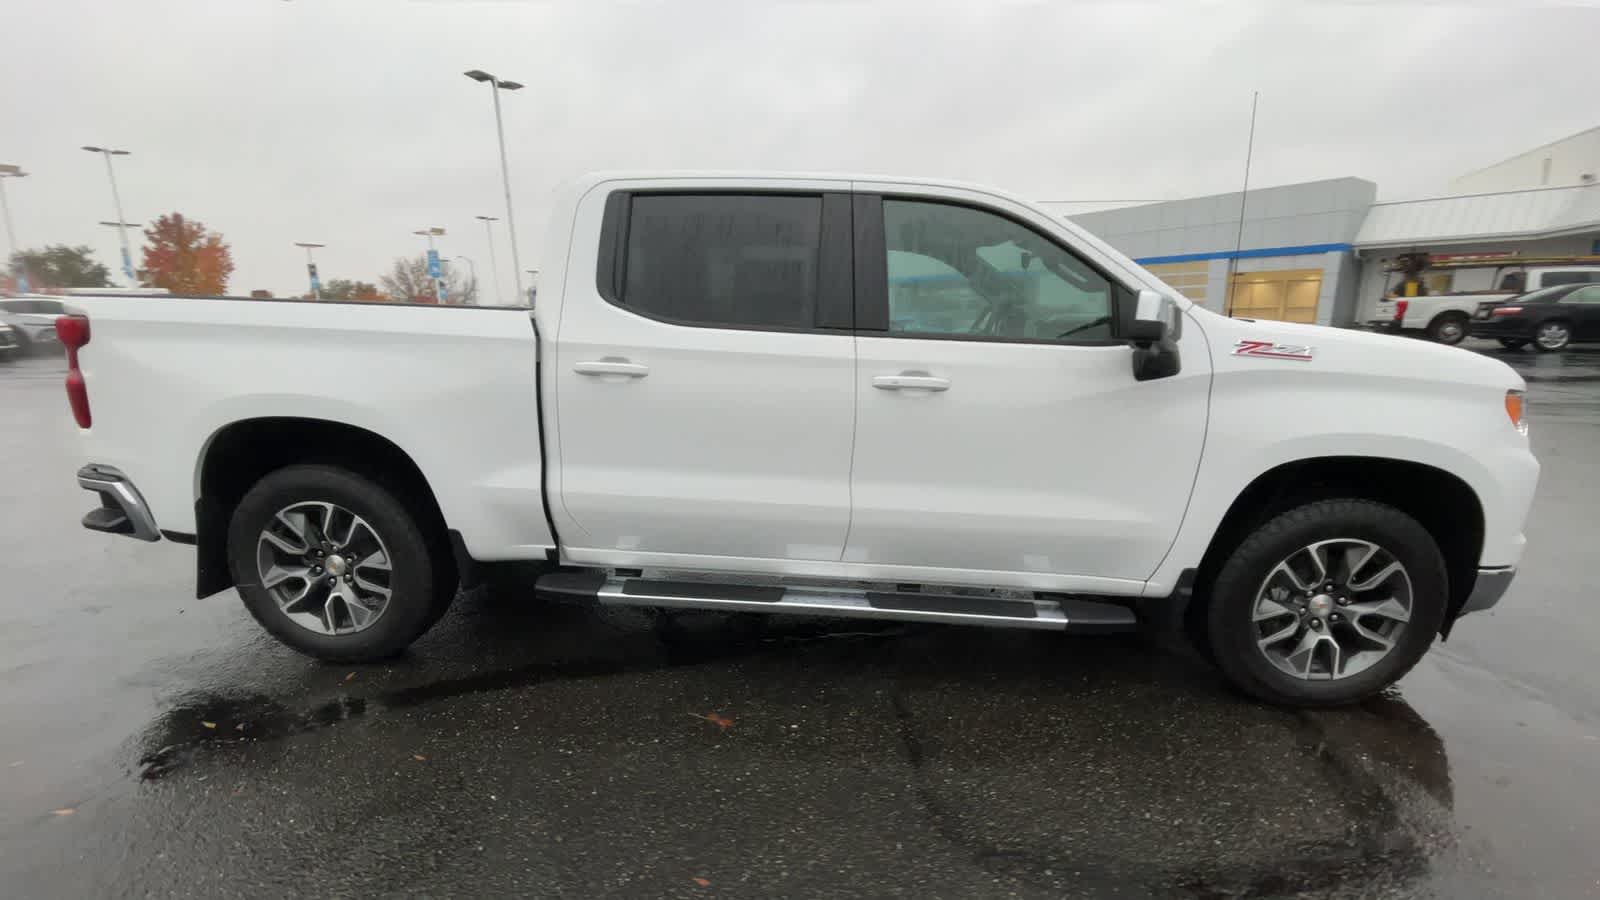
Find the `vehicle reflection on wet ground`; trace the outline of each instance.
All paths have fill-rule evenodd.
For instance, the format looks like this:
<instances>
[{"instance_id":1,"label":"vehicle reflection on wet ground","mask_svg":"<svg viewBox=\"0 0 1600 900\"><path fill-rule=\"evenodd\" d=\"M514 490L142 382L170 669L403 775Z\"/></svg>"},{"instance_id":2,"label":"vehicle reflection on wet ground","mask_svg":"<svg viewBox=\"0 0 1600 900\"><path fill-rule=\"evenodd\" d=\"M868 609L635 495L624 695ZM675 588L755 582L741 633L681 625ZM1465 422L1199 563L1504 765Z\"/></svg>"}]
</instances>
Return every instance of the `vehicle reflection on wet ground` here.
<instances>
[{"instance_id":1,"label":"vehicle reflection on wet ground","mask_svg":"<svg viewBox=\"0 0 1600 900\"><path fill-rule=\"evenodd\" d=\"M0 374L0 443L11 466L0 499L12 512L0 525L9 557L0 609L0 871L10 896L377 894L680 896L1580 896L1600 890L1590 831L1600 774L1588 580L1600 385L1533 382L1530 392L1535 446L1546 466L1525 571L1499 610L1469 619L1389 695L1352 709L1295 713L1243 701L1189 653L1134 637L1089 638L951 627L599 609L485 587L465 593L447 618L406 656L382 666L328 666L302 659L261 634L232 594L194 601L190 548L108 540L84 532L58 383L34 364Z\"/></svg>"}]
</instances>

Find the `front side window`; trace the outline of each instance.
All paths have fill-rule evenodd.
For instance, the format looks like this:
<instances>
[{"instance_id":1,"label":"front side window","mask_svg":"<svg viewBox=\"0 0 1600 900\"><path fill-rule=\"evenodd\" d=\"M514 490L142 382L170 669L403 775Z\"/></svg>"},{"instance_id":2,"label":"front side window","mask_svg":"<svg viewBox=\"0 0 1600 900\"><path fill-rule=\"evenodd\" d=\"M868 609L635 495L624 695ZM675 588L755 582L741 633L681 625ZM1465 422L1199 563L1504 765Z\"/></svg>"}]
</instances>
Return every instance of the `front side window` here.
<instances>
[{"instance_id":1,"label":"front side window","mask_svg":"<svg viewBox=\"0 0 1600 900\"><path fill-rule=\"evenodd\" d=\"M620 303L643 314L683 324L752 328L809 328L814 326L820 256L822 203L821 196L775 195L672 195L635 195L629 215Z\"/></svg>"},{"instance_id":2,"label":"front side window","mask_svg":"<svg viewBox=\"0 0 1600 900\"><path fill-rule=\"evenodd\" d=\"M1574 304L1600 304L1600 286L1590 286L1577 289L1568 294L1560 300L1561 303Z\"/></svg>"},{"instance_id":3,"label":"front side window","mask_svg":"<svg viewBox=\"0 0 1600 900\"><path fill-rule=\"evenodd\" d=\"M883 206L887 259L889 333L894 334L1075 342L1111 338L1112 283L1079 258L1033 230L994 213L956 205L923 201L884 199Z\"/></svg>"}]
</instances>

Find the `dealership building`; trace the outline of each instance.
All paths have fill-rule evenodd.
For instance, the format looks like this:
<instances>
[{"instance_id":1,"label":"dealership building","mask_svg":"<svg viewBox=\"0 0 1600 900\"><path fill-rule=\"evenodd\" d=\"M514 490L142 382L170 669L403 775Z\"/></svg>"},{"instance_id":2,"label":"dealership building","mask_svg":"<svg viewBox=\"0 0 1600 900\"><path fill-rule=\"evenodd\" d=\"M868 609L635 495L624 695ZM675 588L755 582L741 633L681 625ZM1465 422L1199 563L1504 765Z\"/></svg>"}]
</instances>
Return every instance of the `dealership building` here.
<instances>
[{"instance_id":1,"label":"dealership building","mask_svg":"<svg viewBox=\"0 0 1600 900\"><path fill-rule=\"evenodd\" d=\"M1349 177L1087 212L1067 213L1067 217L1118 248L1192 299L1214 310L1240 316L1345 326L1366 321L1393 279L1391 263L1398 254L1424 252L1436 259L1471 255L1484 257L1485 266L1445 269L1424 274L1431 293L1491 289L1498 267L1522 259L1600 256L1600 133L1600 126L1453 179L1444 195L1424 199L1376 202L1377 184Z\"/></svg>"}]
</instances>

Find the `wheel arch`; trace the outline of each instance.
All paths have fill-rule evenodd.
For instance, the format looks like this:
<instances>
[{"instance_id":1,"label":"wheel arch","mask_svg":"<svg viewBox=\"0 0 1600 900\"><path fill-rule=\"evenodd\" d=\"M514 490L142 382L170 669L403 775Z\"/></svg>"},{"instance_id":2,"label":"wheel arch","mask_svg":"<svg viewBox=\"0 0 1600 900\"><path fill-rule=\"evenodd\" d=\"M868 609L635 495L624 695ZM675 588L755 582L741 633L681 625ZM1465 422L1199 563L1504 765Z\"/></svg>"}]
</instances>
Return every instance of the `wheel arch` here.
<instances>
[{"instance_id":1,"label":"wheel arch","mask_svg":"<svg viewBox=\"0 0 1600 900\"><path fill-rule=\"evenodd\" d=\"M1210 587L1231 551L1251 532L1282 511L1316 500L1343 497L1371 500L1393 506L1417 520L1433 536L1445 558L1449 584L1448 610L1440 633L1446 637L1473 587L1484 540L1485 519L1481 500L1471 486L1455 474L1425 463L1387 457L1330 456L1300 459L1275 466L1255 478L1235 497L1209 542L1193 580L1194 602L1184 614L1191 628L1203 620Z\"/></svg>"},{"instance_id":2,"label":"wheel arch","mask_svg":"<svg viewBox=\"0 0 1600 900\"><path fill-rule=\"evenodd\" d=\"M383 485L413 512L433 548L436 565L455 566L443 512L424 474L409 454L390 439L358 426L322 419L294 417L259 417L234 421L216 430L205 442L195 464L196 595L202 598L234 586L227 562L227 532L233 512L245 493L266 474L290 465L320 463L348 469Z\"/></svg>"}]
</instances>

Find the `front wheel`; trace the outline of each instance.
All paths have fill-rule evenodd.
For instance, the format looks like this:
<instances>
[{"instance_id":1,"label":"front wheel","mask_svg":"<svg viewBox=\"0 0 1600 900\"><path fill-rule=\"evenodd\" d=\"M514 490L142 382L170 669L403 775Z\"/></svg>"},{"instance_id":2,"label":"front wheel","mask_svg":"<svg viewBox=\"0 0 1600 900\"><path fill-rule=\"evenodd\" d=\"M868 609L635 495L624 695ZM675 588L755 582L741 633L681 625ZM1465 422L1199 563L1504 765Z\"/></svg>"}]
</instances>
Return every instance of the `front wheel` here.
<instances>
[{"instance_id":1,"label":"front wheel","mask_svg":"<svg viewBox=\"0 0 1600 900\"><path fill-rule=\"evenodd\" d=\"M1209 592L1206 629L1219 667L1235 686L1266 702L1298 706L1329 706L1359 701L1398 680L1422 658L1444 620L1448 583L1443 558L1433 538L1415 519L1390 506L1364 500L1342 499L1313 502L1278 515L1251 534L1223 565Z\"/></svg>"},{"instance_id":2,"label":"front wheel","mask_svg":"<svg viewBox=\"0 0 1600 900\"><path fill-rule=\"evenodd\" d=\"M353 662L376 661L396 654L421 636L439 616L441 602L449 602L435 586L435 564L426 539L411 511L384 487L348 470L323 465L302 465L281 469L265 476L244 496L232 515L228 539L229 561L235 583L250 613L275 637L298 651L319 659Z\"/></svg>"}]
</instances>

